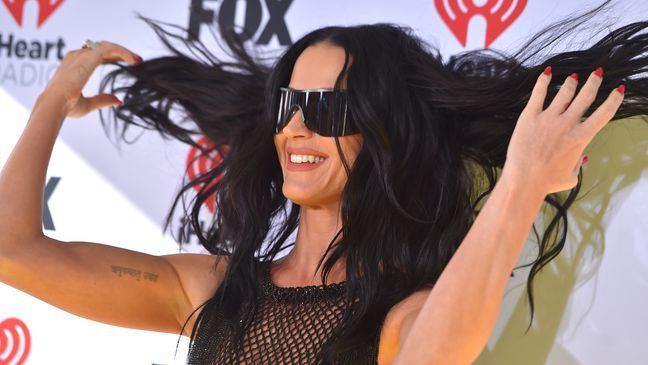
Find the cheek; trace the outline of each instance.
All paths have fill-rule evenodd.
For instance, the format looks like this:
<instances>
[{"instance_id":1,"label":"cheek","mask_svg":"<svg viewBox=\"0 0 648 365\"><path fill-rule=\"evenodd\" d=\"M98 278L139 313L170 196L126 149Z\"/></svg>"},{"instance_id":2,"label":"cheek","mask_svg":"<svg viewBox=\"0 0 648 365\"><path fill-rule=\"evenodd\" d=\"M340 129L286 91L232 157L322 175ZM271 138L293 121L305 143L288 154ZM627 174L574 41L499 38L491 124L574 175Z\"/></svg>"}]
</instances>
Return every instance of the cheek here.
<instances>
[{"instance_id":1,"label":"cheek","mask_svg":"<svg viewBox=\"0 0 648 365\"><path fill-rule=\"evenodd\" d=\"M331 169L331 182L334 183L334 189L337 191L341 191L346 183L347 179L347 175L341 160L337 160L335 165L333 169Z\"/></svg>"},{"instance_id":2,"label":"cheek","mask_svg":"<svg viewBox=\"0 0 648 365\"><path fill-rule=\"evenodd\" d=\"M362 141L361 137L354 137L346 142L344 146L343 144L343 149L344 157L349 167L349 169L353 169L356 160L362 148ZM342 164L341 160L339 164ZM341 167L344 169L344 166ZM353 137L348 137L351 138Z\"/></svg>"},{"instance_id":3,"label":"cheek","mask_svg":"<svg viewBox=\"0 0 648 365\"><path fill-rule=\"evenodd\" d=\"M275 135L274 139L275 149L279 162L283 169L285 166L285 162L284 160L285 152L281 146L283 145L282 139L281 135Z\"/></svg>"},{"instance_id":4,"label":"cheek","mask_svg":"<svg viewBox=\"0 0 648 365\"><path fill-rule=\"evenodd\" d=\"M334 188L337 193L341 193L345 186L348 181L348 175L341 157L337 157L334 166L331 166L330 177L331 177L330 182L335 186ZM354 165L357 158L357 150L347 150L344 154L345 161L350 170L354 169Z\"/></svg>"}]
</instances>

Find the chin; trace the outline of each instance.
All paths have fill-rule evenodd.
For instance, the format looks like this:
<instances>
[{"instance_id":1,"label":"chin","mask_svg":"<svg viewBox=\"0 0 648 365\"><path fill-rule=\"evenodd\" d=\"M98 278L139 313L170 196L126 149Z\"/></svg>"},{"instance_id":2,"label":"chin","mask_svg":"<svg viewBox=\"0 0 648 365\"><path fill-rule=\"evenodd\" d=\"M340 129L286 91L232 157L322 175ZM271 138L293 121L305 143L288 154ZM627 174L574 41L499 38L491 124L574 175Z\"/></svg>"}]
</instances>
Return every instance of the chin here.
<instances>
[{"instance_id":1,"label":"chin","mask_svg":"<svg viewBox=\"0 0 648 365\"><path fill-rule=\"evenodd\" d=\"M324 206L340 200L341 195L337 195L337 200L331 197L326 195L318 194L318 192L306 191L302 189L294 189L286 188L286 184L282 190L285 197L293 203L300 206L309 207L313 207L315 208Z\"/></svg>"},{"instance_id":2,"label":"chin","mask_svg":"<svg viewBox=\"0 0 648 365\"><path fill-rule=\"evenodd\" d=\"M290 189L283 188L283 192L284 196L293 203L301 206L304 205L310 205L314 198L311 193L310 195L303 191L297 191Z\"/></svg>"}]
</instances>

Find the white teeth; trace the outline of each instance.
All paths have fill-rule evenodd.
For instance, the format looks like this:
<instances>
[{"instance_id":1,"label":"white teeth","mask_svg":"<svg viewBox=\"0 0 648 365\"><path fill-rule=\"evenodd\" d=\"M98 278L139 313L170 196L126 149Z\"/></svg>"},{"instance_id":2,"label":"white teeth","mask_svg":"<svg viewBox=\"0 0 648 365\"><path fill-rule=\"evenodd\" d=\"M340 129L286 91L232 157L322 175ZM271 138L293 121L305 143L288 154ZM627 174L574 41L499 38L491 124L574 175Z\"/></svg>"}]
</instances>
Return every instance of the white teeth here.
<instances>
[{"instance_id":1,"label":"white teeth","mask_svg":"<svg viewBox=\"0 0 648 365\"><path fill-rule=\"evenodd\" d=\"M325 159L322 157L311 155L302 155L290 154L290 161L293 163L304 163L308 162L311 163L318 163Z\"/></svg>"}]
</instances>

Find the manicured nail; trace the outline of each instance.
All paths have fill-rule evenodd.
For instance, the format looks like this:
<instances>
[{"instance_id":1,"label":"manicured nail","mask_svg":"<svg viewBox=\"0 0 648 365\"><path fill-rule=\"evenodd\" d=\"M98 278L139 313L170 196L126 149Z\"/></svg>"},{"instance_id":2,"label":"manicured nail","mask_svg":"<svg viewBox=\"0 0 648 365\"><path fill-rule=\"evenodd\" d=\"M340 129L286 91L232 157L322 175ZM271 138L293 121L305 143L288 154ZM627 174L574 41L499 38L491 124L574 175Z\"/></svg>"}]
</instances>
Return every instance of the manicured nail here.
<instances>
[{"instance_id":1,"label":"manicured nail","mask_svg":"<svg viewBox=\"0 0 648 365\"><path fill-rule=\"evenodd\" d=\"M137 55L135 56L136 64L139 64L143 62L143 60L141 56Z\"/></svg>"},{"instance_id":2,"label":"manicured nail","mask_svg":"<svg viewBox=\"0 0 648 365\"><path fill-rule=\"evenodd\" d=\"M120 106L124 105L124 102L120 100L117 100L117 105Z\"/></svg>"},{"instance_id":3,"label":"manicured nail","mask_svg":"<svg viewBox=\"0 0 648 365\"><path fill-rule=\"evenodd\" d=\"M543 73L546 75L550 75L552 68L551 66L547 66L544 71Z\"/></svg>"},{"instance_id":4,"label":"manicured nail","mask_svg":"<svg viewBox=\"0 0 648 365\"><path fill-rule=\"evenodd\" d=\"M586 155L584 155L582 159L582 161L581 165L585 165L589 160L588 156Z\"/></svg>"},{"instance_id":5,"label":"manicured nail","mask_svg":"<svg viewBox=\"0 0 648 365\"><path fill-rule=\"evenodd\" d=\"M625 90L625 86L622 82L616 89L621 95L624 95Z\"/></svg>"},{"instance_id":6,"label":"manicured nail","mask_svg":"<svg viewBox=\"0 0 648 365\"><path fill-rule=\"evenodd\" d=\"M595 71L594 74L597 75L597 76L602 78L603 74L603 70L602 67L598 67Z\"/></svg>"},{"instance_id":7,"label":"manicured nail","mask_svg":"<svg viewBox=\"0 0 648 365\"><path fill-rule=\"evenodd\" d=\"M572 78L576 80L577 82L579 78L578 79L578 75L577 73L573 73L569 76Z\"/></svg>"}]
</instances>

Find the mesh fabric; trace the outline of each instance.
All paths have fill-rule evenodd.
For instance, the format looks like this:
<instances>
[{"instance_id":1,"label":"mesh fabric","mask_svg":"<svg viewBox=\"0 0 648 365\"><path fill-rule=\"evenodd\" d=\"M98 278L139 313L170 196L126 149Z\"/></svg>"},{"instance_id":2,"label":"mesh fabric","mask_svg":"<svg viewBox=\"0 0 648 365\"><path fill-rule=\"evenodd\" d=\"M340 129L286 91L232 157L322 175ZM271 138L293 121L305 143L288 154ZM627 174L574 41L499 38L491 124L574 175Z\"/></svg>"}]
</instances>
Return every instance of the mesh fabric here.
<instances>
[{"instance_id":1,"label":"mesh fabric","mask_svg":"<svg viewBox=\"0 0 648 365\"><path fill-rule=\"evenodd\" d=\"M236 341L225 325L221 311L214 305L204 307L204 323L199 326L188 357L188 365L203 365L216 364L220 365L249 364L273 365L280 364L315 364L316 355L322 346L342 319L345 307L346 282L326 285L295 287L280 287L271 282L269 266L266 262L259 285L258 309L245 327L243 341ZM374 336L376 340L365 347L357 350L355 354L339 360L334 364L373 365L377 363L377 342L378 336Z\"/></svg>"}]
</instances>

